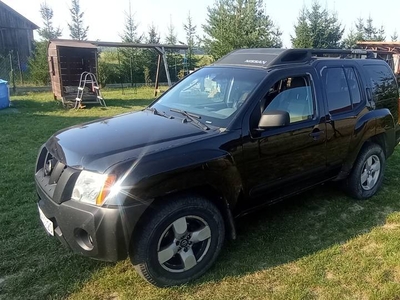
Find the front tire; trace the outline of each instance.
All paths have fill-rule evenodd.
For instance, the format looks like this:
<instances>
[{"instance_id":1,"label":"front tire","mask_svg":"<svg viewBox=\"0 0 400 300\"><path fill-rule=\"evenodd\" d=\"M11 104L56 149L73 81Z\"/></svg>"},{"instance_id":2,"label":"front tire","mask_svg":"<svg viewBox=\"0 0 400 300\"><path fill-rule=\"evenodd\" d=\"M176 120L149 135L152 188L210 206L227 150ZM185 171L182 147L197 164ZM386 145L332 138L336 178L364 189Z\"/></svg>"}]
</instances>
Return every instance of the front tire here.
<instances>
[{"instance_id":1,"label":"front tire","mask_svg":"<svg viewBox=\"0 0 400 300\"><path fill-rule=\"evenodd\" d=\"M373 143L368 143L362 150L359 155L350 175L346 181L346 189L351 196L357 199L364 200L369 198L376 194L376 193L382 185L386 163L385 155L382 148L378 145Z\"/></svg>"},{"instance_id":2,"label":"front tire","mask_svg":"<svg viewBox=\"0 0 400 300\"><path fill-rule=\"evenodd\" d=\"M160 287L179 285L191 281L200 277L212 266L221 250L225 235L224 221L217 207L206 199L194 196L163 198L164 203L155 207L152 213L148 214L138 233L131 241L131 261L137 271L144 279L153 284Z\"/></svg>"}]
</instances>

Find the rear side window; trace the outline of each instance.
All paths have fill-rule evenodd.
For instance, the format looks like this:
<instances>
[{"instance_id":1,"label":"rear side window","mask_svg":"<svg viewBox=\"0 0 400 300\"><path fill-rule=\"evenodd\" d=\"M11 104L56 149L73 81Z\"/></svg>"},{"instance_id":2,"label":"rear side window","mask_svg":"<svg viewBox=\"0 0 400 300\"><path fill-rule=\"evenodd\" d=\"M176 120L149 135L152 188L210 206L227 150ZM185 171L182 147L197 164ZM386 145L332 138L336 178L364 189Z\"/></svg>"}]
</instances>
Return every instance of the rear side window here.
<instances>
[{"instance_id":1,"label":"rear side window","mask_svg":"<svg viewBox=\"0 0 400 300\"><path fill-rule=\"evenodd\" d=\"M365 65L365 69L366 69L370 79L373 91L374 101L377 102L390 99L397 98L398 94L398 90L397 84L392 72L388 66L382 65Z\"/></svg>"},{"instance_id":2,"label":"rear side window","mask_svg":"<svg viewBox=\"0 0 400 300\"><path fill-rule=\"evenodd\" d=\"M324 70L324 80L329 110L333 114L346 112L352 110L351 98L348 84L346 78L345 72L343 68L328 68Z\"/></svg>"},{"instance_id":3,"label":"rear side window","mask_svg":"<svg viewBox=\"0 0 400 300\"><path fill-rule=\"evenodd\" d=\"M348 85L348 89L350 92L351 98L353 105L353 106L357 105L361 103L361 94L356 74L353 68L346 67L345 70Z\"/></svg>"}]
</instances>

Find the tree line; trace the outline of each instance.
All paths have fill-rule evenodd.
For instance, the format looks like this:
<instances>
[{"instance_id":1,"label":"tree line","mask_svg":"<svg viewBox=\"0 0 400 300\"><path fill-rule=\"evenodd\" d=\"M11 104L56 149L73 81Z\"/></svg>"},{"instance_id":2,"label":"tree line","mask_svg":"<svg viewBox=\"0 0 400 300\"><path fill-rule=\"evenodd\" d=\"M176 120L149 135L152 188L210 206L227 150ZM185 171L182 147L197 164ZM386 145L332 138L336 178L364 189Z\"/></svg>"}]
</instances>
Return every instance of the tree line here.
<instances>
[{"instance_id":1,"label":"tree line","mask_svg":"<svg viewBox=\"0 0 400 300\"><path fill-rule=\"evenodd\" d=\"M201 25L204 35L200 37L189 12L182 25L186 36L185 42L189 48L184 54L174 51L168 51L167 57L173 82L184 76L188 71L207 64L238 48L282 48L282 32L275 24L265 9L263 0L215 0L214 4L207 8L207 16L205 23ZM383 41L387 39L385 28L375 26L372 16L356 19L345 37L345 28L341 23L337 13L329 11L321 6L316 0L310 7L304 6L299 13L291 40L293 48L355 48L358 41ZM125 82L144 82L150 84L154 80L156 72L157 55L154 50L144 49L127 48L125 49L101 49L99 60L99 79L102 84ZM34 81L46 84L49 80L47 61L47 44L49 40L59 38L62 34L62 29L53 25L53 10L45 1L40 7L43 25L39 32L42 41L36 43L36 49L34 55L30 61L30 72ZM145 33L139 33L135 15L130 8L125 13L125 24L120 36L122 42L141 43L153 43L178 44L176 29L170 19L166 35L163 40L153 23ZM80 0L71 0L71 6L70 10L71 22L67 24L71 38L75 40L86 40L88 35L89 27L84 25L84 15L80 7ZM396 31L389 37L393 41L398 41L398 35ZM165 79L165 71L161 69L161 80ZM198 55L199 50L206 55Z\"/></svg>"}]
</instances>

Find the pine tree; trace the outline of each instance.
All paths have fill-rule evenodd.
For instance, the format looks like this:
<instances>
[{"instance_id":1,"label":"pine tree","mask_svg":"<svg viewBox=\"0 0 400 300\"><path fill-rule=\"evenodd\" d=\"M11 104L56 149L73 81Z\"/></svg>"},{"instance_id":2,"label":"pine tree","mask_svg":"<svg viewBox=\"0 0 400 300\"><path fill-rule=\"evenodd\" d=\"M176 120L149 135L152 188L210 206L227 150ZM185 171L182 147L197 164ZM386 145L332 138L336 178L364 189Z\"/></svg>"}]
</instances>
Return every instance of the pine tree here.
<instances>
[{"instance_id":1,"label":"pine tree","mask_svg":"<svg viewBox=\"0 0 400 300\"><path fill-rule=\"evenodd\" d=\"M343 42L343 46L347 48L353 48L357 46L357 42L368 41L384 41L386 37L385 36L385 30L383 26L376 28L373 24L373 20L371 16L369 16L365 23L363 18L358 18L355 24L356 31L351 30Z\"/></svg>"},{"instance_id":2,"label":"pine tree","mask_svg":"<svg viewBox=\"0 0 400 300\"><path fill-rule=\"evenodd\" d=\"M143 51L138 49L132 48L123 48L119 50L121 61L121 65L122 65L120 73L123 81L130 82L132 87L139 79L139 78L143 79L143 68L144 62ZM143 39L143 35L138 35L137 31L138 25L135 20L134 14L133 14L131 9L131 5L129 5L129 11L125 12L125 24L123 33L121 36L122 42L129 43L141 43Z\"/></svg>"},{"instance_id":3,"label":"pine tree","mask_svg":"<svg viewBox=\"0 0 400 300\"><path fill-rule=\"evenodd\" d=\"M366 21L366 25L364 27L365 40L368 41L372 41L377 34L377 30L376 29L373 25L373 20L370 15L369 17Z\"/></svg>"},{"instance_id":4,"label":"pine tree","mask_svg":"<svg viewBox=\"0 0 400 300\"><path fill-rule=\"evenodd\" d=\"M339 48L344 31L335 13L329 13L326 9L322 9L321 5L317 2L314 2L310 9L303 8L298 19L298 24L295 25L295 35L292 39L293 48Z\"/></svg>"},{"instance_id":5,"label":"pine tree","mask_svg":"<svg viewBox=\"0 0 400 300\"><path fill-rule=\"evenodd\" d=\"M167 35L165 39L166 44L175 45L177 42L177 36L174 25L173 25L172 21L172 17L170 17L170 21L167 27Z\"/></svg>"},{"instance_id":6,"label":"pine tree","mask_svg":"<svg viewBox=\"0 0 400 300\"><path fill-rule=\"evenodd\" d=\"M349 33L345 39L344 39L342 44L343 48L351 49L356 47L358 41L361 41L361 39L358 39L358 35L359 36L357 32L355 32L353 28L351 28Z\"/></svg>"},{"instance_id":7,"label":"pine tree","mask_svg":"<svg viewBox=\"0 0 400 300\"><path fill-rule=\"evenodd\" d=\"M187 65L187 69L189 70L193 70L196 66L197 60L194 53L196 42L196 32L197 26L193 24L193 21L189 10L188 14L186 24L182 24L186 34L186 41L188 48L186 55Z\"/></svg>"},{"instance_id":8,"label":"pine tree","mask_svg":"<svg viewBox=\"0 0 400 300\"><path fill-rule=\"evenodd\" d=\"M312 40L311 31L308 24L308 13L307 8L303 7L298 18L298 22L295 26L295 37L291 37L292 44L294 48L311 48L312 46Z\"/></svg>"},{"instance_id":9,"label":"pine tree","mask_svg":"<svg viewBox=\"0 0 400 300\"><path fill-rule=\"evenodd\" d=\"M356 28L356 32L354 38L354 46L356 46L356 43L359 41L365 41L364 21L364 20L365 19L361 18L362 17L358 18L356 24L355 23Z\"/></svg>"},{"instance_id":10,"label":"pine tree","mask_svg":"<svg viewBox=\"0 0 400 300\"><path fill-rule=\"evenodd\" d=\"M168 49L170 50L166 50L167 54L167 59L170 70L171 80L175 82L178 78L178 74L181 68L181 65L182 57L176 50ZM165 43L170 45L174 45L178 42L175 28L172 22L172 17L170 17L170 21L167 27L167 34L165 39Z\"/></svg>"},{"instance_id":11,"label":"pine tree","mask_svg":"<svg viewBox=\"0 0 400 300\"><path fill-rule=\"evenodd\" d=\"M84 12L81 12L79 0L72 0L71 5L73 6L70 10L72 20L72 24L68 23L68 25L70 32L70 37L75 40L87 40L87 35L89 28L89 26L84 27L83 20Z\"/></svg>"},{"instance_id":12,"label":"pine tree","mask_svg":"<svg viewBox=\"0 0 400 300\"><path fill-rule=\"evenodd\" d=\"M59 27L55 28L52 21L53 17L53 10L46 2L42 2L40 6L40 12L42 17L43 23L42 28L38 30L38 32L43 41L39 42L35 42L34 52L32 56L30 57L28 62L31 80L36 83L46 85L50 82L50 78L47 53L48 41L54 39L56 39L60 37L62 33Z\"/></svg>"},{"instance_id":13,"label":"pine tree","mask_svg":"<svg viewBox=\"0 0 400 300\"><path fill-rule=\"evenodd\" d=\"M29 63L30 77L32 81L38 84L44 85L48 85L50 80L49 67L47 59L47 53L48 41L42 41L40 42L35 42L35 50L33 54L29 59Z\"/></svg>"},{"instance_id":14,"label":"pine tree","mask_svg":"<svg viewBox=\"0 0 400 300\"><path fill-rule=\"evenodd\" d=\"M361 18L358 18L355 25L356 27L356 34L359 35L363 40L364 38L364 32L365 34L364 27L364 19L360 17Z\"/></svg>"},{"instance_id":15,"label":"pine tree","mask_svg":"<svg viewBox=\"0 0 400 300\"><path fill-rule=\"evenodd\" d=\"M264 5L262 0L216 0L213 6L208 8L208 16L207 21L203 28L205 35L202 41L206 50L215 60L235 49L244 48L267 47L280 47L282 46L280 29L276 28L264 9Z\"/></svg>"},{"instance_id":16,"label":"pine tree","mask_svg":"<svg viewBox=\"0 0 400 300\"><path fill-rule=\"evenodd\" d=\"M364 27L364 36L366 41L384 41L386 37L385 34L385 30L383 26L382 25L379 29L373 26L373 20L371 16L368 16L370 17L366 20L366 24Z\"/></svg>"},{"instance_id":17,"label":"pine tree","mask_svg":"<svg viewBox=\"0 0 400 300\"><path fill-rule=\"evenodd\" d=\"M160 34L158 33L156 28L153 22L149 27L148 36L146 42L149 44L159 44L161 37L160 39Z\"/></svg>"},{"instance_id":18,"label":"pine tree","mask_svg":"<svg viewBox=\"0 0 400 300\"><path fill-rule=\"evenodd\" d=\"M143 55L144 60L143 64L146 68L144 74L146 82L150 82L155 79L157 70L158 53L153 49L145 49ZM155 26L153 22L148 29L146 40L146 44L160 44L160 35ZM160 73L160 77L164 76L165 71L161 63L160 68L161 75Z\"/></svg>"},{"instance_id":19,"label":"pine tree","mask_svg":"<svg viewBox=\"0 0 400 300\"><path fill-rule=\"evenodd\" d=\"M396 42L397 42L399 37L397 31L396 29L391 37L391 41Z\"/></svg>"},{"instance_id":20,"label":"pine tree","mask_svg":"<svg viewBox=\"0 0 400 300\"><path fill-rule=\"evenodd\" d=\"M60 27L55 28L53 25L53 10L46 2L42 2L40 6L40 12L43 22L43 26L42 28L38 30L38 35L39 33L40 37L47 41L59 38L62 34Z\"/></svg>"}]
</instances>

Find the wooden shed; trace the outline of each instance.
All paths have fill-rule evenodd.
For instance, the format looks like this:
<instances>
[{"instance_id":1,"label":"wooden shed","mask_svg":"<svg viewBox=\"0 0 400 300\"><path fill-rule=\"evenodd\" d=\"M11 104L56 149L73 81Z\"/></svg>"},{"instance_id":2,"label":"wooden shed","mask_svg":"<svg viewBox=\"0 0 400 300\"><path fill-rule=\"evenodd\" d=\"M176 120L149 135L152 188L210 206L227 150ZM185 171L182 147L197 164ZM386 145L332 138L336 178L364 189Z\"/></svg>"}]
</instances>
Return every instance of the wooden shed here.
<instances>
[{"instance_id":1,"label":"wooden shed","mask_svg":"<svg viewBox=\"0 0 400 300\"><path fill-rule=\"evenodd\" d=\"M33 31L39 28L39 27L17 12L0 0L0 55L7 55L11 50L25 63L32 52L34 39Z\"/></svg>"},{"instance_id":2,"label":"wooden shed","mask_svg":"<svg viewBox=\"0 0 400 300\"><path fill-rule=\"evenodd\" d=\"M63 103L70 101L75 101L80 81L81 74L84 72L90 72L97 76L97 70L98 56L97 47L91 43L78 41L66 40L54 40L49 43L48 52L49 68L54 99L63 101ZM84 94L84 101L96 101L96 94L90 92Z\"/></svg>"}]
</instances>

